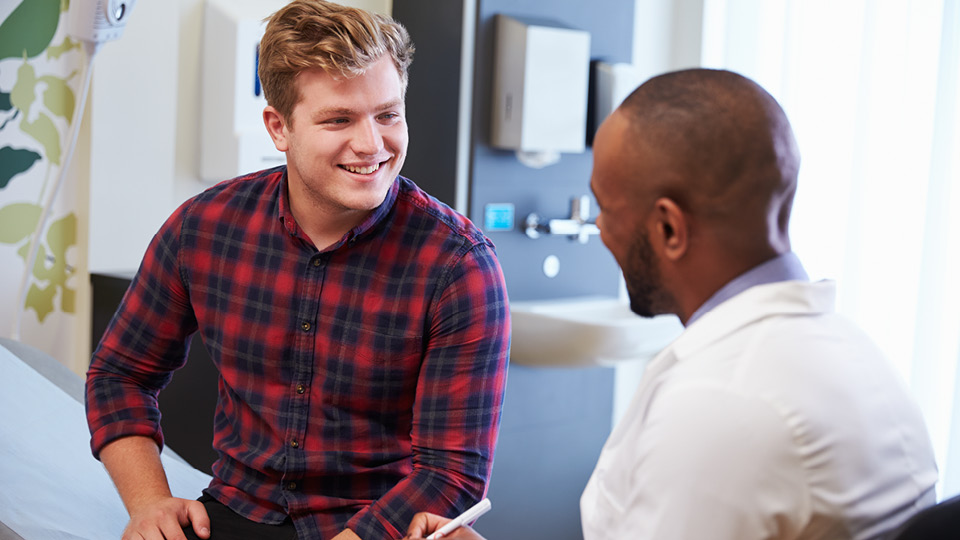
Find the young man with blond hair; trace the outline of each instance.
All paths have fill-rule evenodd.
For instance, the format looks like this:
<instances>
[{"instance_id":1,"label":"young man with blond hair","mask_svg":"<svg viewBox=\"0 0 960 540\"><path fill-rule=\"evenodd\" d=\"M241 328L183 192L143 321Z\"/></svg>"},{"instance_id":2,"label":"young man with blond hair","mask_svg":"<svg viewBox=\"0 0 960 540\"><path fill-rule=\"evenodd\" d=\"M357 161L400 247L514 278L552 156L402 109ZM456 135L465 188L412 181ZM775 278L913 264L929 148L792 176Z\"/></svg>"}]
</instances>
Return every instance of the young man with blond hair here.
<instances>
[{"instance_id":1,"label":"young man with blond hair","mask_svg":"<svg viewBox=\"0 0 960 540\"><path fill-rule=\"evenodd\" d=\"M362 539L400 538L415 509L447 514L461 512L483 496L490 473L505 383L509 341L509 314L502 274L490 241L467 220L399 176L408 145L403 99L413 48L403 27L387 18L320 0L296 0L271 17L261 44L260 75L268 103L262 118L277 148L287 155L287 165L226 181L190 199L174 212L150 243L141 267L93 357L87 383L87 405L93 451L107 468L131 516L123 539L239 538ZM186 339L198 331L220 373L213 445L218 453L211 482L198 502L172 497L158 455L163 442L156 396L184 360Z\"/></svg>"}]
</instances>

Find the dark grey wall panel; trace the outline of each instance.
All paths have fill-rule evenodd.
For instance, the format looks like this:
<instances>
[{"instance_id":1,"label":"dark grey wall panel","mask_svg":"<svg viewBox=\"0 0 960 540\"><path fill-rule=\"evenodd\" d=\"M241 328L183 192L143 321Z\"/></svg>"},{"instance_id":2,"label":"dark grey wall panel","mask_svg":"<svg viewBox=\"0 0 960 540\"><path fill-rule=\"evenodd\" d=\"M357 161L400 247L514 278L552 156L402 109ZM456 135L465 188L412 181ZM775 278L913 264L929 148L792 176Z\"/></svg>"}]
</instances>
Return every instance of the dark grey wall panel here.
<instances>
[{"instance_id":1,"label":"dark grey wall panel","mask_svg":"<svg viewBox=\"0 0 960 540\"><path fill-rule=\"evenodd\" d=\"M214 417L218 393L219 374L197 333L190 338L188 358L184 367L176 371L168 386L159 394L158 400L162 415L161 424L166 444L192 466L211 475L211 467L218 456L212 445L214 428ZM130 284L133 274L121 275L91 274L92 301L91 353L95 350Z\"/></svg>"},{"instance_id":2,"label":"dark grey wall panel","mask_svg":"<svg viewBox=\"0 0 960 540\"><path fill-rule=\"evenodd\" d=\"M474 528L490 540L524 539L529 540L581 540L582 536L579 513L579 498L593 469L609 431L612 414L613 369L546 369L511 366L498 446L489 493L493 506L492 511L477 522Z\"/></svg>"},{"instance_id":3,"label":"dark grey wall panel","mask_svg":"<svg viewBox=\"0 0 960 540\"><path fill-rule=\"evenodd\" d=\"M569 27L588 31L591 35L591 61L630 62L632 51L634 0L555 0L480 0L477 22L473 131L473 150L470 216L476 223L482 223L484 206L489 203L510 202L515 203L518 226L515 231L488 233L496 245L505 274L511 300L528 300L596 294L616 296L619 272L615 262L595 236L586 245L556 237L529 240L521 231L522 221L527 214L535 212L546 218L568 217L571 197L588 194L592 157L590 149L580 154L563 154L559 163L540 169L532 169L519 163L512 152L490 147L490 120L495 32L494 17L499 13L521 17L548 19ZM554 278L547 278L542 271L542 262L547 255L556 255L560 260L560 273Z\"/></svg>"},{"instance_id":4,"label":"dark grey wall panel","mask_svg":"<svg viewBox=\"0 0 960 540\"><path fill-rule=\"evenodd\" d=\"M511 232L486 232L496 245L512 300L528 300L585 295L617 295L619 273L615 262L596 236L583 245L558 236L531 240L522 233L522 220L533 211L546 218L568 217L571 197L588 194L592 157L589 147L582 154L564 154L559 163L539 170L520 165L513 153L489 146L494 44L494 17L497 13L550 20L590 32L592 61L630 62L632 49L634 0L475 0L394 0L393 16L408 28L417 50L410 72L410 83L407 95L407 115L410 132L410 146L403 173L436 197L454 207L456 196L457 131L463 119L458 118L463 11L475 5L476 15L473 95L467 216L482 227L484 206L489 203L514 203L518 226ZM560 258L560 273L553 279L542 273L542 261L551 254Z\"/></svg>"},{"instance_id":5,"label":"dark grey wall panel","mask_svg":"<svg viewBox=\"0 0 960 540\"><path fill-rule=\"evenodd\" d=\"M456 186L457 135L459 120L457 113L459 104L463 6L461 1L411 0L396 0L393 7L393 16L407 28L416 49L409 71L409 82L406 99L406 109L410 141L407 157L402 170L403 174L429 193L452 207L455 206Z\"/></svg>"},{"instance_id":6,"label":"dark grey wall panel","mask_svg":"<svg viewBox=\"0 0 960 540\"><path fill-rule=\"evenodd\" d=\"M546 19L591 33L591 61L630 62L632 49L634 0L479 0L475 54L470 217L481 225L485 204L507 202L516 206L517 228L510 232L487 232L497 246L511 301L603 294L617 295L619 271L614 260L596 236L583 245L563 237L527 238L522 232L522 219L532 211L546 218L568 217L571 197L588 194L593 153L563 154L559 163L538 170L519 164L512 152L495 149L489 144L494 47L494 18L497 14ZM579 515L579 498L608 435L612 418L613 370L601 368L572 370L510 367L501 434L489 493L495 510L478 522L477 529L491 540L513 538L577 540L582 538ZM552 279L542 273L542 262L549 254L560 258L560 273Z\"/></svg>"},{"instance_id":7,"label":"dark grey wall panel","mask_svg":"<svg viewBox=\"0 0 960 540\"><path fill-rule=\"evenodd\" d=\"M512 232L486 232L496 245L511 301L591 295L617 296L619 275L615 261L596 236L583 245L563 237L526 238L521 229L523 218L532 211L546 218L568 217L571 197L588 194L592 155L589 148L583 154L564 154L559 163L536 171L519 163L512 152L495 149L489 143L494 44L494 17L497 13L548 20L591 32L591 60L629 63L632 49L634 0L393 0L393 16L406 25L417 47L407 98L407 115L412 140L403 173L452 207L456 197L456 133L462 119L458 119L463 7L475 6L476 17L471 128L468 216L482 228L484 207L488 203L514 203L518 225ZM509 372L502 423L489 494L494 508L475 525L488 539L581 540L579 498L608 435L612 418L613 370L604 368L582 369L530 368L512 365ZM549 254L560 258L560 273L553 279L543 276L542 263Z\"/></svg>"}]
</instances>

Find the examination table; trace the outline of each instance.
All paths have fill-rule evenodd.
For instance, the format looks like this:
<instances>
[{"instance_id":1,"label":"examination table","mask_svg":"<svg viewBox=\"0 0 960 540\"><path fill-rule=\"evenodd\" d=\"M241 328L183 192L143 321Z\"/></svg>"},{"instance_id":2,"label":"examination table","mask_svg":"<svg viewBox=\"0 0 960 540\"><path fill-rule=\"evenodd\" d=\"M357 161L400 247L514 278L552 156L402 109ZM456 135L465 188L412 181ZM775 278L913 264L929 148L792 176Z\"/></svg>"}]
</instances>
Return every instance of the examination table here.
<instances>
[{"instance_id":1,"label":"examination table","mask_svg":"<svg viewBox=\"0 0 960 540\"><path fill-rule=\"evenodd\" d=\"M0 338L0 481L0 540L94 540L119 539L128 520L126 512L105 469L91 454L83 403L83 379L43 352L18 342ZM192 467L169 449L165 449L161 455L173 495L185 498L196 498L209 482L210 476Z\"/></svg>"}]
</instances>

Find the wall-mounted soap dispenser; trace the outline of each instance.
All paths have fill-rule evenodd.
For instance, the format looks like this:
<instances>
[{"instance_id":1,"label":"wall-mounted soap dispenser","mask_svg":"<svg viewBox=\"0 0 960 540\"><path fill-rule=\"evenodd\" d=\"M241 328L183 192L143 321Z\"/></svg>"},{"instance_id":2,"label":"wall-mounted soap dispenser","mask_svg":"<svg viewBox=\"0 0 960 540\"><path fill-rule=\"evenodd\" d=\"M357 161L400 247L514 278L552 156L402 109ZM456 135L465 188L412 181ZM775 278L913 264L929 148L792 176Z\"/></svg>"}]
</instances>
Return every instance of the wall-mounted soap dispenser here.
<instances>
[{"instance_id":1,"label":"wall-mounted soap dispenser","mask_svg":"<svg viewBox=\"0 0 960 540\"><path fill-rule=\"evenodd\" d=\"M551 22L498 14L496 18L496 40L494 66L491 143L494 147L517 151L522 162L532 166L540 166L555 162L561 152L579 153L585 150L590 60L590 33L562 26Z\"/></svg>"},{"instance_id":2,"label":"wall-mounted soap dispenser","mask_svg":"<svg viewBox=\"0 0 960 540\"><path fill-rule=\"evenodd\" d=\"M286 0L207 0L205 5L202 72L201 179L214 182L224 180L243 174L279 165L285 162L284 154L277 151L263 124L262 111L266 104L257 74L258 48L265 27L264 18L286 4Z\"/></svg>"}]
</instances>

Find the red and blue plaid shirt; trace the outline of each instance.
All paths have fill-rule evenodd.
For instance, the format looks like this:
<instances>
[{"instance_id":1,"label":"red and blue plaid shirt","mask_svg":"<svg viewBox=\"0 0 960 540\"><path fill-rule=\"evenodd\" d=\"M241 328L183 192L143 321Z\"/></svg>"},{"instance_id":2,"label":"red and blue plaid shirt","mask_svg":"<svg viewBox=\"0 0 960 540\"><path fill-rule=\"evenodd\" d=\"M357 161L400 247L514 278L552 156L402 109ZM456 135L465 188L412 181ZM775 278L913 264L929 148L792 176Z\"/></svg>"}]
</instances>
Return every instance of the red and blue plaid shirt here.
<instances>
[{"instance_id":1,"label":"red and blue plaid shirt","mask_svg":"<svg viewBox=\"0 0 960 540\"><path fill-rule=\"evenodd\" d=\"M185 340L197 330L220 373L213 443L219 455L207 492L242 515L259 522L278 523L290 515L301 539L332 537L348 526L363 539L399 538L417 510L450 515L464 510L483 496L491 468L505 386L510 327L505 283L491 243L473 224L399 176L381 206L336 244L320 253L296 226L287 199L285 168L281 167L219 184L183 204L154 236L139 270L92 359L87 382L87 411L94 455L117 437L145 435L162 444L157 395L185 360Z\"/></svg>"}]
</instances>

